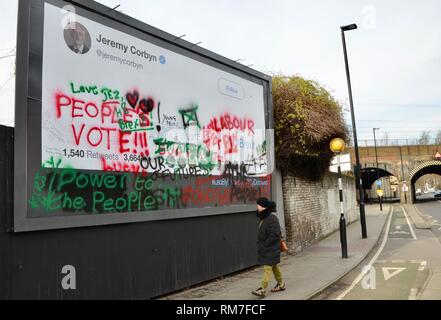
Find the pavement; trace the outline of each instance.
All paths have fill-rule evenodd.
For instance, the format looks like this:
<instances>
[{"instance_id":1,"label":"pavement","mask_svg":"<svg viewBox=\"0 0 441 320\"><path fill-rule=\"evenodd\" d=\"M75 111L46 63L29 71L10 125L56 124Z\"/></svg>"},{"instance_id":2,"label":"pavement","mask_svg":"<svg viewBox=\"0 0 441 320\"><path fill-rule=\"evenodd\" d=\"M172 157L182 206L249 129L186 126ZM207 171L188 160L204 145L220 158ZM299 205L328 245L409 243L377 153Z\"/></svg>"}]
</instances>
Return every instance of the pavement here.
<instances>
[{"instance_id":1,"label":"pavement","mask_svg":"<svg viewBox=\"0 0 441 320\"><path fill-rule=\"evenodd\" d=\"M284 292L275 293L267 292L266 300L306 300L315 296L344 277L358 266L370 253L379 241L389 216L392 205L383 205L383 211L379 211L379 205L366 205L366 215L368 238L362 240L360 221L355 222L347 226L348 259L341 259L341 253L340 236L338 230L329 236L296 255L282 255L281 268L287 288ZM161 300L256 300L260 298L253 296L250 292L259 286L262 274L262 267L257 268L231 276L164 297ZM269 289L276 284L274 279Z\"/></svg>"}]
</instances>

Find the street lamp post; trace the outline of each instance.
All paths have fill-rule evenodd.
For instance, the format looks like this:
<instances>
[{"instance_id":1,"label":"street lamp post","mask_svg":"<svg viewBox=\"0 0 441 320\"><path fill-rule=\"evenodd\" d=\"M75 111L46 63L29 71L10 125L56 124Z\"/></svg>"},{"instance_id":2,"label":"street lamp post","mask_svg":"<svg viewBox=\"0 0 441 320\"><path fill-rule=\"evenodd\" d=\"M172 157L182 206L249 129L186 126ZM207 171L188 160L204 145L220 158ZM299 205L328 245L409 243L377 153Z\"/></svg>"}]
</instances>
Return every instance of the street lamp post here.
<instances>
[{"instance_id":1,"label":"street lamp post","mask_svg":"<svg viewBox=\"0 0 441 320\"><path fill-rule=\"evenodd\" d=\"M367 165L365 162L365 171L367 175L367 181L370 181L370 170L367 170ZM371 196L367 195L367 201L370 202L370 197Z\"/></svg>"},{"instance_id":2,"label":"street lamp post","mask_svg":"<svg viewBox=\"0 0 441 320\"><path fill-rule=\"evenodd\" d=\"M365 213L364 196L363 185L361 179L361 173L360 160L356 128L355 115L354 111L353 102L351 83L350 76L348 59L346 45L345 36L344 32L352 30L357 29L357 24L350 24L352 25L342 26L341 28L341 32L345 62L347 82L348 86L350 105L351 113L354 144L356 160L356 168L355 172L356 178L356 186L359 190L360 208L360 219L362 230L362 238L365 239L367 238L367 231Z\"/></svg>"},{"instance_id":3,"label":"street lamp post","mask_svg":"<svg viewBox=\"0 0 441 320\"><path fill-rule=\"evenodd\" d=\"M377 180L378 182L379 178L379 172L378 157L377 150L376 137L376 133L375 135L376 130L380 130L380 128L373 128L374 142L375 150L376 162ZM380 205L380 211L382 211L382 197L380 196L378 196Z\"/></svg>"},{"instance_id":4,"label":"street lamp post","mask_svg":"<svg viewBox=\"0 0 441 320\"><path fill-rule=\"evenodd\" d=\"M341 211L340 224L340 237L342 254L342 258L344 259L348 258L347 240L346 229L346 221L344 212L343 189L340 158L340 153L344 151L345 147L345 143L341 138L337 138L332 140L330 144L330 148L332 152L336 153L337 157L338 172L338 176L339 194Z\"/></svg>"}]
</instances>

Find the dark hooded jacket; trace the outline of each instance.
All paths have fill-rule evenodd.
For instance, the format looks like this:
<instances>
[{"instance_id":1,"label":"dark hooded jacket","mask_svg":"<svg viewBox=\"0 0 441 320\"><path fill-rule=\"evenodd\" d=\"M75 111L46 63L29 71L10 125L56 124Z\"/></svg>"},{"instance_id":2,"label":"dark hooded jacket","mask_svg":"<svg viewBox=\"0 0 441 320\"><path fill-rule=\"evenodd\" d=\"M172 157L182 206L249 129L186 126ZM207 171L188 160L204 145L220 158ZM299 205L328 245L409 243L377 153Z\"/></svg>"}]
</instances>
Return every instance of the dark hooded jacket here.
<instances>
[{"instance_id":1,"label":"dark hooded jacket","mask_svg":"<svg viewBox=\"0 0 441 320\"><path fill-rule=\"evenodd\" d=\"M270 209L266 209L266 210L262 212L257 214L260 219L259 224L259 228L257 245L258 253L258 261L260 265L267 265L272 266L276 265L280 263L280 246L281 230L278 218L274 215Z\"/></svg>"}]
</instances>

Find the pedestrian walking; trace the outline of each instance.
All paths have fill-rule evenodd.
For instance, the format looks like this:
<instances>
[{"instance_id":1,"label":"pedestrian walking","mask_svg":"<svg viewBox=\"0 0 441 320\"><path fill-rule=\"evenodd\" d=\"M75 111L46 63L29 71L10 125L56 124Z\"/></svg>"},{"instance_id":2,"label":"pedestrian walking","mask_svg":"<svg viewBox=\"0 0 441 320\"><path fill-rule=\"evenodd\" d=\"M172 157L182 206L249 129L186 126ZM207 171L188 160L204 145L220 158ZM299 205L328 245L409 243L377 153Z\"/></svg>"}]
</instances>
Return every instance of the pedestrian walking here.
<instances>
[{"instance_id":1,"label":"pedestrian walking","mask_svg":"<svg viewBox=\"0 0 441 320\"><path fill-rule=\"evenodd\" d=\"M280 246L282 238L280 224L278 218L274 213L276 210L276 203L265 198L259 198L257 201L257 210L256 214L259 218L259 226L257 246L258 252L258 263L263 266L263 276L261 284L259 288L251 293L264 299L272 274L277 282L276 286L270 292L277 292L284 291L286 288L280 267L280 258L281 250Z\"/></svg>"}]
</instances>

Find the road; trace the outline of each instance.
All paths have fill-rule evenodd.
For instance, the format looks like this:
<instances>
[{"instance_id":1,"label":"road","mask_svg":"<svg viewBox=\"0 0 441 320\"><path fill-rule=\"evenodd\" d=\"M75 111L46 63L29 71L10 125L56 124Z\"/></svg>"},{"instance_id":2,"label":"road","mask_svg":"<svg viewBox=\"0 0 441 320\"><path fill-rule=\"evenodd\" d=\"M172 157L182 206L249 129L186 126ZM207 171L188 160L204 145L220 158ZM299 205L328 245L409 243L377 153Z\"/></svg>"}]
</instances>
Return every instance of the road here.
<instances>
[{"instance_id":1,"label":"road","mask_svg":"<svg viewBox=\"0 0 441 320\"><path fill-rule=\"evenodd\" d=\"M432 192L428 192L430 193L424 193L419 196L416 196L417 201L422 201L422 202L426 201L430 201L434 200L434 193Z\"/></svg>"},{"instance_id":2,"label":"road","mask_svg":"<svg viewBox=\"0 0 441 320\"><path fill-rule=\"evenodd\" d=\"M432 229L416 229L405 208L398 204L394 205L387 224L378 244L367 258L355 269L335 284L314 298L314 300L415 300L420 299L428 285L434 279L432 270L441 270L441 201L428 201L416 204L417 209L423 214L432 216Z\"/></svg>"},{"instance_id":3,"label":"road","mask_svg":"<svg viewBox=\"0 0 441 320\"><path fill-rule=\"evenodd\" d=\"M432 228L432 232L439 238L441 238L441 201L437 200L433 201L423 202L417 204L417 208L422 214L427 215L430 219L431 217Z\"/></svg>"}]
</instances>

